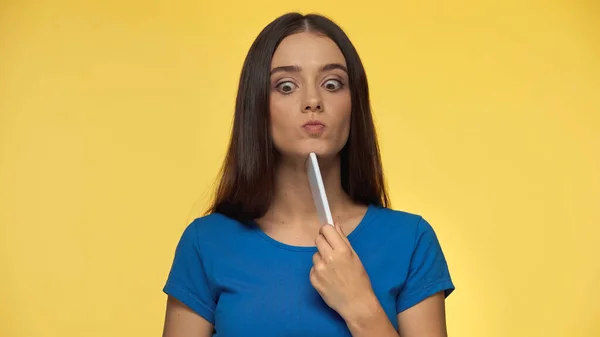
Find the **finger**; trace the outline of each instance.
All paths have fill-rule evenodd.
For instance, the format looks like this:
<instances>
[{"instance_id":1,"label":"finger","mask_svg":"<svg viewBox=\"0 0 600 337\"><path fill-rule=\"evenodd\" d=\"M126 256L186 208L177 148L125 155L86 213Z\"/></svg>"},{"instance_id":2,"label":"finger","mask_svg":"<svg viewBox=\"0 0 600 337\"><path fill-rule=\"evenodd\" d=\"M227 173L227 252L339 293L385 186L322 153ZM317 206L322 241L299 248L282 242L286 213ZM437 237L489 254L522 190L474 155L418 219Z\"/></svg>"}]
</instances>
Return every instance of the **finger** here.
<instances>
[{"instance_id":1,"label":"finger","mask_svg":"<svg viewBox=\"0 0 600 337\"><path fill-rule=\"evenodd\" d=\"M309 274L309 280L311 284L315 290L320 293L321 287L317 273L314 267L312 267Z\"/></svg>"},{"instance_id":2,"label":"finger","mask_svg":"<svg viewBox=\"0 0 600 337\"><path fill-rule=\"evenodd\" d=\"M311 269L311 276L317 279L322 278L327 269L327 267L323 261L321 256L318 252L313 255L313 265Z\"/></svg>"},{"instance_id":3,"label":"finger","mask_svg":"<svg viewBox=\"0 0 600 337\"><path fill-rule=\"evenodd\" d=\"M313 265L311 269L310 276L316 279L320 278L325 271L326 267L324 263L320 254L320 253L316 252L313 256Z\"/></svg>"},{"instance_id":4,"label":"finger","mask_svg":"<svg viewBox=\"0 0 600 337\"><path fill-rule=\"evenodd\" d=\"M346 244L351 247L351 245L342 227L339 223L336 223L334 226L335 228L338 232Z\"/></svg>"},{"instance_id":5,"label":"finger","mask_svg":"<svg viewBox=\"0 0 600 337\"><path fill-rule=\"evenodd\" d=\"M320 234L322 234L333 249L334 250L348 249L348 245L344 240L340 234L339 229L333 228L338 226L325 225L320 228Z\"/></svg>"},{"instance_id":6,"label":"finger","mask_svg":"<svg viewBox=\"0 0 600 337\"><path fill-rule=\"evenodd\" d=\"M322 261L321 256L319 252L316 252L313 256L312 260L313 262L313 266L318 264ZM310 270L313 271L314 267Z\"/></svg>"},{"instance_id":7,"label":"finger","mask_svg":"<svg viewBox=\"0 0 600 337\"><path fill-rule=\"evenodd\" d=\"M325 237L321 234L319 234L315 239L315 243L320 254L320 257L322 261L323 257L327 257L332 255L333 249L328 242Z\"/></svg>"},{"instance_id":8,"label":"finger","mask_svg":"<svg viewBox=\"0 0 600 337\"><path fill-rule=\"evenodd\" d=\"M316 273L314 266L310 269L309 275L309 279L311 283L311 284L315 285L317 280L316 277L315 273Z\"/></svg>"}]
</instances>

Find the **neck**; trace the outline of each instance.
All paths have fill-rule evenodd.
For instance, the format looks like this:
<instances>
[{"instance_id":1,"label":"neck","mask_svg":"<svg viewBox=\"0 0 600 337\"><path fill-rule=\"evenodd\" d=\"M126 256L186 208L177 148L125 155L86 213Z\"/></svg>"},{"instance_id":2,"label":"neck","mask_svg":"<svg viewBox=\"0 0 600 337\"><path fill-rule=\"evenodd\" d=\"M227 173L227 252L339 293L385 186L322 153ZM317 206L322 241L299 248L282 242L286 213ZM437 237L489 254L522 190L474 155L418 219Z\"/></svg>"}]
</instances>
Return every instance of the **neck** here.
<instances>
[{"instance_id":1,"label":"neck","mask_svg":"<svg viewBox=\"0 0 600 337\"><path fill-rule=\"evenodd\" d=\"M303 160L293 160L281 158L276 171L274 197L265 218L281 223L286 223L292 226L296 224L311 224L317 226L324 225L319 223L306 172ZM353 203L342 187L341 182L340 159L338 155L335 158L319 160L319 164L322 177L331 211L335 220L337 214L341 213Z\"/></svg>"}]
</instances>

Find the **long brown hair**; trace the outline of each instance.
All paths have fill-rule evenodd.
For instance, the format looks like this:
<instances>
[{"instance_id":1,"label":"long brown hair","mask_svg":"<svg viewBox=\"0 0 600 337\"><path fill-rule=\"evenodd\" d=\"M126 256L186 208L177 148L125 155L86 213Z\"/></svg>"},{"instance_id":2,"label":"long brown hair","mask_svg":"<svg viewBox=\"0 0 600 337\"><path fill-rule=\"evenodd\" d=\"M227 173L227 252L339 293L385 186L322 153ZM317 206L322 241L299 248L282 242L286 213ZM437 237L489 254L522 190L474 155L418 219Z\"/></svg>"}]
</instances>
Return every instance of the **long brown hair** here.
<instances>
[{"instance_id":1,"label":"long brown hair","mask_svg":"<svg viewBox=\"0 0 600 337\"><path fill-rule=\"evenodd\" d=\"M389 207L389 199L385 186L379 148L370 107L368 84L364 68L358 54L350 40L339 26L326 17L314 14L304 15L297 13L288 13L277 18L262 30L252 45L246 57L241 73L237 95L232 133L227 153L222 167L220 180L212 204L206 213L219 213L243 222L262 217L267 211L273 198L275 171L278 159L278 154L273 145L269 127L270 68L273 54L281 41L286 37L295 33L309 31L329 37L341 50L346 60L348 72L352 106L349 138L341 152L341 181L343 189L354 202Z\"/></svg>"}]
</instances>

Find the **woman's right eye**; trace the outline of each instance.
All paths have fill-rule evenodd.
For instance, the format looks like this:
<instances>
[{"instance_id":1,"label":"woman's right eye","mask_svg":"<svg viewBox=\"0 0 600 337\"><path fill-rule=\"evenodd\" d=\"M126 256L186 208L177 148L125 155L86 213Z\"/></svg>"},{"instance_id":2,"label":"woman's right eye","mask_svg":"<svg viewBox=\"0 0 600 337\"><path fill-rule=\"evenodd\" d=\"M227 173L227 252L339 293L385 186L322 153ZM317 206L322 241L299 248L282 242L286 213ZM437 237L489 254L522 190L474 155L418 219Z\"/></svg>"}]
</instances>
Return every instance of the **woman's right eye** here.
<instances>
[{"instance_id":1,"label":"woman's right eye","mask_svg":"<svg viewBox=\"0 0 600 337\"><path fill-rule=\"evenodd\" d=\"M279 83L276 87L279 91L285 94L289 94L290 93L294 90L296 89L296 85L293 82L289 81L286 81Z\"/></svg>"}]
</instances>

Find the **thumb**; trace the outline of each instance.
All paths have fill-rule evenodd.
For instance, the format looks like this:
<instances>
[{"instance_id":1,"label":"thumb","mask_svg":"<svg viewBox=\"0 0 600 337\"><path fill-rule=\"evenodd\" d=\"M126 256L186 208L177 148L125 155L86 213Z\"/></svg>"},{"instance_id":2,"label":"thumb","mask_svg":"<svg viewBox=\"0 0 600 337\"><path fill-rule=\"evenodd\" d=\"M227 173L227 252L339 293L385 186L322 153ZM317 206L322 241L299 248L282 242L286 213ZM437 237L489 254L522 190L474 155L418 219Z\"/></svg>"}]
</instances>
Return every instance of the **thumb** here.
<instances>
[{"instance_id":1,"label":"thumb","mask_svg":"<svg viewBox=\"0 0 600 337\"><path fill-rule=\"evenodd\" d=\"M345 237L346 236L343 230L341 225L337 222L336 223L335 220L333 225L337 232L341 235Z\"/></svg>"},{"instance_id":2,"label":"thumb","mask_svg":"<svg viewBox=\"0 0 600 337\"><path fill-rule=\"evenodd\" d=\"M351 245L348 239L347 240L347 236L344 231L342 227L339 223L335 223L334 226L337 231L345 242L351 247Z\"/></svg>"}]
</instances>

